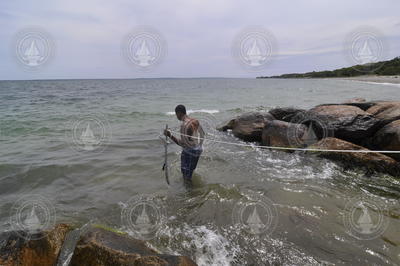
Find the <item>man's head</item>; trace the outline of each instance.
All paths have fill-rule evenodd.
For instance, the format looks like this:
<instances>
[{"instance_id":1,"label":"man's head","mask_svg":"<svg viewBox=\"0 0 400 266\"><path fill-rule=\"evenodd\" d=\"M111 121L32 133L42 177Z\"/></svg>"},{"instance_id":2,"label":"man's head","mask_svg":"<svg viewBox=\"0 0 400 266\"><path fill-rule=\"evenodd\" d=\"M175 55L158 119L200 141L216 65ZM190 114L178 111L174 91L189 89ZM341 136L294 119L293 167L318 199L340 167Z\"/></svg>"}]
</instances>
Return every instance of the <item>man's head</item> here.
<instances>
[{"instance_id":1,"label":"man's head","mask_svg":"<svg viewBox=\"0 0 400 266\"><path fill-rule=\"evenodd\" d=\"M175 109L175 112L178 120L182 120L183 118L186 114L186 109L184 105L177 105Z\"/></svg>"}]
</instances>

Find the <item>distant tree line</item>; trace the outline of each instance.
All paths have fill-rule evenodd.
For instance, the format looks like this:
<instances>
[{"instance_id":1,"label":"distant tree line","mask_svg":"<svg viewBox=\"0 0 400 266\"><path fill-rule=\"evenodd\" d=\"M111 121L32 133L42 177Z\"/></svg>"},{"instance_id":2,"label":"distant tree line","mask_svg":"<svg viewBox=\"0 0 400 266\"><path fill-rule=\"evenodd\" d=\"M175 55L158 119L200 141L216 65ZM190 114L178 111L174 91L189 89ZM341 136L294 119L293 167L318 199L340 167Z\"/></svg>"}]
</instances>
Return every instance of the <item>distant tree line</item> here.
<instances>
[{"instance_id":1,"label":"distant tree line","mask_svg":"<svg viewBox=\"0 0 400 266\"><path fill-rule=\"evenodd\" d=\"M400 75L400 57L397 57L391 60L373 63L338 69L331 71L322 71L316 72L316 71L305 73L299 73L285 74L277 76L263 76L257 78L318 78L341 77L352 77L366 75L378 75L387 76L396 75Z\"/></svg>"}]
</instances>

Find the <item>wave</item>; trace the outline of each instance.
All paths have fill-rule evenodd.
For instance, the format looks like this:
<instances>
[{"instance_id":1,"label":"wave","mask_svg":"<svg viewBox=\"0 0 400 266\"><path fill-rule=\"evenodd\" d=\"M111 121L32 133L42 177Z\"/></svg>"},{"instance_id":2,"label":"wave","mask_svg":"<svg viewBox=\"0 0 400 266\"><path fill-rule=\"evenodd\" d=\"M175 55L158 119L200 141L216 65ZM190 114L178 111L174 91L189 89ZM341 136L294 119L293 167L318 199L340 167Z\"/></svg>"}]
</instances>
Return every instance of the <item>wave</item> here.
<instances>
[{"instance_id":1,"label":"wave","mask_svg":"<svg viewBox=\"0 0 400 266\"><path fill-rule=\"evenodd\" d=\"M218 113L221 111L214 109L207 109L191 110L191 109L187 111L187 114L198 113L204 113L213 114ZM175 115L175 112L167 112L164 114L169 115Z\"/></svg>"},{"instance_id":2,"label":"wave","mask_svg":"<svg viewBox=\"0 0 400 266\"><path fill-rule=\"evenodd\" d=\"M400 87L400 84L398 83L381 82L367 81L363 81L363 83L365 83L377 85L391 86Z\"/></svg>"},{"instance_id":3,"label":"wave","mask_svg":"<svg viewBox=\"0 0 400 266\"><path fill-rule=\"evenodd\" d=\"M176 226L168 225L160 231L160 238L164 239L163 244L163 249L168 253L176 254L183 253L194 259L199 266L214 265L228 266L232 264L237 256L241 253L240 247L235 243L233 243L227 239L224 235L211 225L205 225L197 226L185 223ZM127 230L128 235L132 233Z\"/></svg>"}]
</instances>

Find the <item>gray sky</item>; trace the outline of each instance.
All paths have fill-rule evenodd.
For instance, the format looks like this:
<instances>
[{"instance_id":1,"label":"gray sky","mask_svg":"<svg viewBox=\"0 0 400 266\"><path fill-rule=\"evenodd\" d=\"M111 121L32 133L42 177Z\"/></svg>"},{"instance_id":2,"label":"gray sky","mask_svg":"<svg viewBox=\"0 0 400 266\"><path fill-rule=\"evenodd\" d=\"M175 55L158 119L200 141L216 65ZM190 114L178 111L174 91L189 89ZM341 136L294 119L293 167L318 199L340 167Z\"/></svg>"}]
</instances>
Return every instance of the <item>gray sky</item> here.
<instances>
[{"instance_id":1,"label":"gray sky","mask_svg":"<svg viewBox=\"0 0 400 266\"><path fill-rule=\"evenodd\" d=\"M172 0L168 1L106 0L1 0L0 5L0 79L102 78L178 77L250 77L317 70L332 69L350 65L344 56L343 44L348 33L361 26L369 26L377 28L384 36L388 48L384 59L390 59L400 55L400 0L281 0L277 1L263 0ZM263 26L275 36L278 52L274 54L272 61L263 71L254 73L244 68L234 60L231 53L232 41L243 28L255 25ZM126 35L138 25L148 25L158 30L164 37L168 44L168 53L162 63L146 72L141 71L126 62L121 54L121 43ZM26 71L16 60L14 42L16 33L25 27L38 26L50 33L56 44L56 53L52 61L38 71Z\"/></svg>"}]
</instances>

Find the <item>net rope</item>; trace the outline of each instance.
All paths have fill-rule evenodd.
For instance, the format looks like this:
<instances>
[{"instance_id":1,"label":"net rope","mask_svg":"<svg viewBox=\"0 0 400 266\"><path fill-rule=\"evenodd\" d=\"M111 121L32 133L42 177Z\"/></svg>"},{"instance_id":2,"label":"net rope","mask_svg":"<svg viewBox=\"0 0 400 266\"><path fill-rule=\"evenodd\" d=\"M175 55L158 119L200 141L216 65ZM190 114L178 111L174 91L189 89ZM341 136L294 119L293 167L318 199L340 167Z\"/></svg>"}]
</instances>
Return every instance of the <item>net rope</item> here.
<instances>
[{"instance_id":1,"label":"net rope","mask_svg":"<svg viewBox=\"0 0 400 266\"><path fill-rule=\"evenodd\" d=\"M258 148L276 150L283 150L311 152L330 152L353 153L379 153L383 154L392 153L400 153L400 151L382 150L350 150L328 149L306 148L284 147L259 145L243 143L237 143L212 139L206 138L197 137L195 138L200 139L206 141L218 143L222 144L240 146L245 147ZM169 129L169 132L173 133L178 134L181 136L189 137L193 137L194 136L184 134L180 132ZM160 134L159 138L160 137L164 134Z\"/></svg>"}]
</instances>

